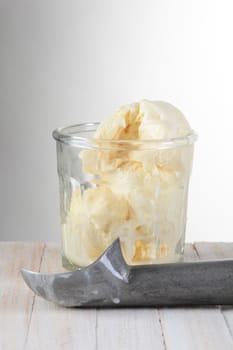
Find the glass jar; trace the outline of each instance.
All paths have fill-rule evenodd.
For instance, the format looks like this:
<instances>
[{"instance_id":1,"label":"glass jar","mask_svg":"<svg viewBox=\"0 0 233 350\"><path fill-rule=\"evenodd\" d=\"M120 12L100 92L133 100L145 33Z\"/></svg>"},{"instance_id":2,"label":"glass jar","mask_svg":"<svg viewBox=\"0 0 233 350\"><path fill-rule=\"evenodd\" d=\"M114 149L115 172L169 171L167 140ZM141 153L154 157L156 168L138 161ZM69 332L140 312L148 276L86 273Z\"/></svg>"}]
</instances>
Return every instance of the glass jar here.
<instances>
[{"instance_id":1,"label":"glass jar","mask_svg":"<svg viewBox=\"0 0 233 350\"><path fill-rule=\"evenodd\" d=\"M193 144L197 137L193 131L184 137L165 140L102 140L93 138L99 123L85 123L54 130L53 136L57 142L57 156L60 191L60 204L62 239L63 266L70 270L88 265L96 260L115 239L119 237L123 254L128 264L148 264L160 262L176 262L182 258L184 249L188 188L193 156Z\"/></svg>"}]
</instances>

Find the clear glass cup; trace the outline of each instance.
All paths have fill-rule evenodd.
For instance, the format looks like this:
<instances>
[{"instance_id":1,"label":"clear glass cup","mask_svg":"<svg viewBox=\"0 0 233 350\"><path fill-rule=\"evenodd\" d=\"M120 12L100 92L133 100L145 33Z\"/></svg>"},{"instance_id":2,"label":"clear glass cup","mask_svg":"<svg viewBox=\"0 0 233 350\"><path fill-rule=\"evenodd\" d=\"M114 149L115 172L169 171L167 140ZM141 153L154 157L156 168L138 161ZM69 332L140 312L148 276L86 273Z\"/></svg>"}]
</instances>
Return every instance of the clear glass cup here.
<instances>
[{"instance_id":1,"label":"clear glass cup","mask_svg":"<svg viewBox=\"0 0 233 350\"><path fill-rule=\"evenodd\" d=\"M164 140L100 140L93 137L99 123L85 123L57 129L53 132L53 136L57 142L57 158L60 193L60 209L61 219L63 266L70 270L88 265L97 259L114 240L119 237L123 254L128 264L148 264L160 262L175 262L182 259L184 250L188 191L193 155L193 144L197 137L194 131L184 137Z\"/></svg>"}]
</instances>

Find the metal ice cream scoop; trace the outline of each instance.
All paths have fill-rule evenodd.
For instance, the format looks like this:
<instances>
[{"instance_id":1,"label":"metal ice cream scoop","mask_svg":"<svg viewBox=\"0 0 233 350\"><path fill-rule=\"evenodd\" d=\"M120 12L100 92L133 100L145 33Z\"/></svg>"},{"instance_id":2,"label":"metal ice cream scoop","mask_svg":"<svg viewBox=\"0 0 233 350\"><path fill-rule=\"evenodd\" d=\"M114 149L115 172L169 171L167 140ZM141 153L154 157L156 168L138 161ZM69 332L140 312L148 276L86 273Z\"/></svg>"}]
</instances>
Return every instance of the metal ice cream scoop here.
<instances>
[{"instance_id":1,"label":"metal ice cream scoop","mask_svg":"<svg viewBox=\"0 0 233 350\"><path fill-rule=\"evenodd\" d=\"M157 264L153 265L129 266L125 261L122 255L119 238L104 252L104 254L92 264L86 267L70 272L65 273L47 274L34 272L24 269L20 270L27 285L38 295L47 300L66 307L88 307L139 306L165 306L188 305L229 304L233 304L233 259L211 261Z\"/></svg>"}]
</instances>

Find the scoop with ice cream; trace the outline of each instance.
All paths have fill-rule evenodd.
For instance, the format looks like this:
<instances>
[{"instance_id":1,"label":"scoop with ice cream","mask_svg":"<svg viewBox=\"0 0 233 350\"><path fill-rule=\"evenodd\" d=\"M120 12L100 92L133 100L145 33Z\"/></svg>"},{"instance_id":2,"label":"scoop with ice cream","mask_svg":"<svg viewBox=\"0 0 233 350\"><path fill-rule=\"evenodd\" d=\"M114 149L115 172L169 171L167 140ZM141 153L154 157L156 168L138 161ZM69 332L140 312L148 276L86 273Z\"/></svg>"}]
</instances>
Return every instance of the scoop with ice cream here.
<instances>
[{"instance_id":1,"label":"scoop with ice cream","mask_svg":"<svg viewBox=\"0 0 233 350\"><path fill-rule=\"evenodd\" d=\"M80 151L79 156L82 166L83 177L87 176L90 186L83 192L78 185L72 191L70 205L63 226L64 253L67 259L77 266L84 266L94 261L119 235L121 242L124 256L129 264L153 263L157 261L176 261L181 257L183 248L186 219L187 193L193 153L193 133L183 114L171 104L160 101L155 102L144 100L137 103L126 105L120 108L111 116L99 124L94 136L94 146Z\"/></svg>"}]
</instances>

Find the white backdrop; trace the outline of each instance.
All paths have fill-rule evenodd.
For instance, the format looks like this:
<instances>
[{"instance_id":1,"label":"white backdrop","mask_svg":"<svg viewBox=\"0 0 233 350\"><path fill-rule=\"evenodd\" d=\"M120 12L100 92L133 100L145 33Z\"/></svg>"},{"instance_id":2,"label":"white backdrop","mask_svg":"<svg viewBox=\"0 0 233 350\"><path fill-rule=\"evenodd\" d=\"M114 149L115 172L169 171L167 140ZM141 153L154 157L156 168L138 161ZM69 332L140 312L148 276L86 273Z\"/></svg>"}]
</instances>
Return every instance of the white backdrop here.
<instances>
[{"instance_id":1,"label":"white backdrop","mask_svg":"<svg viewBox=\"0 0 233 350\"><path fill-rule=\"evenodd\" d=\"M187 240L233 240L233 154L232 150L233 106L232 86L233 78L232 22L233 2L225 0L80 0L0 0L0 113L1 123L0 132L1 180L0 239L9 240L59 239L59 218L58 185L56 171L55 144L50 134L55 127L85 121L99 120L107 116L119 106L142 98L167 100L182 110L200 137L196 145L189 200Z\"/></svg>"}]
</instances>

